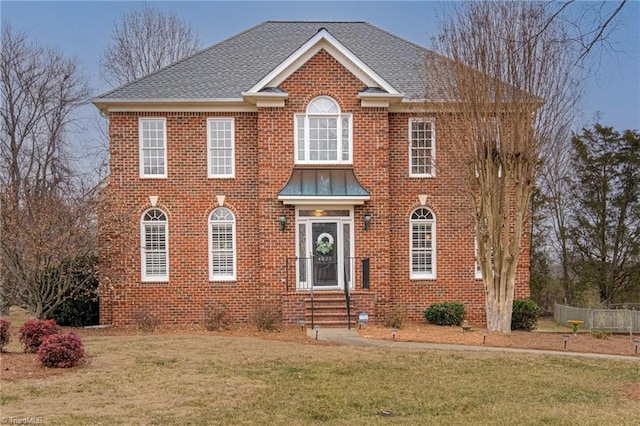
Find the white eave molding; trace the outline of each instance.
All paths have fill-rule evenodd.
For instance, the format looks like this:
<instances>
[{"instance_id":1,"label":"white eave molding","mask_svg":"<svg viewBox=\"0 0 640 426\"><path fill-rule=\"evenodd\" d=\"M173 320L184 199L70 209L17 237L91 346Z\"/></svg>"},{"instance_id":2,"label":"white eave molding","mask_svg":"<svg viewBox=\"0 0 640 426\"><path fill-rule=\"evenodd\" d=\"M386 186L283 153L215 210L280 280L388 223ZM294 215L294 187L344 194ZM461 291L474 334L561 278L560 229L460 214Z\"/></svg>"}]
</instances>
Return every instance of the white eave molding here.
<instances>
[{"instance_id":1,"label":"white eave molding","mask_svg":"<svg viewBox=\"0 0 640 426\"><path fill-rule=\"evenodd\" d=\"M368 87L379 87L391 95L403 95L387 82L331 35L327 30L323 28L272 71L247 91L243 93L243 97L253 96L260 91L268 87L277 87L292 74L322 49L326 51L348 70L359 79Z\"/></svg>"},{"instance_id":2,"label":"white eave molding","mask_svg":"<svg viewBox=\"0 0 640 426\"><path fill-rule=\"evenodd\" d=\"M361 107L379 107L388 108L390 104L394 104L402 101L405 94L399 93L396 94L392 93L360 93L356 96L361 100Z\"/></svg>"},{"instance_id":3,"label":"white eave molding","mask_svg":"<svg viewBox=\"0 0 640 426\"><path fill-rule=\"evenodd\" d=\"M332 196L298 196L293 195L289 196L278 196L278 200L283 202L284 205L308 206L311 205L324 205L347 206L361 205L370 200L370 196L342 196L338 197Z\"/></svg>"},{"instance_id":4,"label":"white eave molding","mask_svg":"<svg viewBox=\"0 0 640 426\"><path fill-rule=\"evenodd\" d=\"M254 112L258 110L255 105L248 104L241 98L194 99L113 99L104 100L97 98L91 101L103 114L107 115L111 112L191 112L195 111L216 112Z\"/></svg>"},{"instance_id":5,"label":"white eave molding","mask_svg":"<svg viewBox=\"0 0 640 426\"><path fill-rule=\"evenodd\" d=\"M284 107L285 101L288 97L288 93L282 92L242 92L243 100L248 103L257 105L255 107Z\"/></svg>"}]
</instances>

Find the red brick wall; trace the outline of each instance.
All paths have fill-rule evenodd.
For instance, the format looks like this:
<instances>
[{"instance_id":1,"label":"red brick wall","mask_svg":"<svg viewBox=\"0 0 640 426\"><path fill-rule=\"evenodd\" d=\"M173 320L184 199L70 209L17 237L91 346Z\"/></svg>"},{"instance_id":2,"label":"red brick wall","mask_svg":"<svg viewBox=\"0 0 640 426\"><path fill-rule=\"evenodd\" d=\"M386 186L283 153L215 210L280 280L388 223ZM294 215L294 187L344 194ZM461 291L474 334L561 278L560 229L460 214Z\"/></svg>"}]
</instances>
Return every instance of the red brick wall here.
<instances>
[{"instance_id":1,"label":"red brick wall","mask_svg":"<svg viewBox=\"0 0 640 426\"><path fill-rule=\"evenodd\" d=\"M437 133L437 178L408 178L408 114L391 113L385 108L363 108L357 95L365 86L328 54L322 50L280 85L289 95L283 108L259 108L258 113L112 113L110 117L111 171L109 187L106 193L108 210L101 215L101 321L122 325L135 323L135 314L147 312L159 317L166 324L189 324L202 322L206 309L223 305L232 321L249 321L258 306L266 303L280 306L287 321L294 323L303 315L305 292L286 292L285 258L295 256L295 209L277 200L277 195L289 178L294 164L294 114L305 111L310 100L319 95L331 96L338 102L342 111L353 113L353 168L359 181L371 194L371 200L354 208L355 256L371 258L371 289L355 299L359 310L366 310L374 317L377 309L402 306L409 319L420 320L423 309L432 302L459 300L465 302L472 322L484 321L484 293L481 281L474 279L474 249L471 218L455 172L439 148L447 143L448 134ZM149 195L159 195L158 206L168 214L170 280L165 283L141 283L140 260L140 216L149 206ZM217 206L216 195L226 195L225 205L236 215L237 280L233 282L210 282L208 274L208 214ZM409 216L419 205L418 194L427 194L427 206L436 215L437 279L417 281L409 279ZM143 179L139 178L138 139L138 116L167 117L168 179ZM206 117L235 116L236 175L234 179L207 179ZM517 297L528 295L528 244L518 274ZM369 231L362 230L362 217L367 210L373 217ZM277 218L283 211L287 217L287 229L281 233Z\"/></svg>"}]
</instances>

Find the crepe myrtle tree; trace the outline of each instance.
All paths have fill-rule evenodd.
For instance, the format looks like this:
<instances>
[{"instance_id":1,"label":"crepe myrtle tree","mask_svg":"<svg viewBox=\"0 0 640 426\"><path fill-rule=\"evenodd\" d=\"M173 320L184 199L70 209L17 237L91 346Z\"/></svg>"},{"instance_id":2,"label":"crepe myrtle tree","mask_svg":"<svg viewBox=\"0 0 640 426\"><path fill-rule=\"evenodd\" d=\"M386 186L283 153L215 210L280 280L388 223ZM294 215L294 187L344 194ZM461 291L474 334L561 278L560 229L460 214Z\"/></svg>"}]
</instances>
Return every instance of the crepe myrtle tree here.
<instances>
[{"instance_id":1,"label":"crepe myrtle tree","mask_svg":"<svg viewBox=\"0 0 640 426\"><path fill-rule=\"evenodd\" d=\"M536 174L546 147L555 142L572 120L579 92L572 73L578 51L558 20L553 20L542 3L516 2L466 2L458 5L445 21L435 42L435 49L444 56L428 62L426 70L432 78L438 78L445 87L444 100L437 109L441 125L441 134L448 134L452 144L443 148L457 164L461 185L468 199L475 224L475 236L477 243L477 258L485 288L487 328L493 331L510 332L516 272L529 229L531 217L531 199L535 188Z\"/></svg>"}]
</instances>

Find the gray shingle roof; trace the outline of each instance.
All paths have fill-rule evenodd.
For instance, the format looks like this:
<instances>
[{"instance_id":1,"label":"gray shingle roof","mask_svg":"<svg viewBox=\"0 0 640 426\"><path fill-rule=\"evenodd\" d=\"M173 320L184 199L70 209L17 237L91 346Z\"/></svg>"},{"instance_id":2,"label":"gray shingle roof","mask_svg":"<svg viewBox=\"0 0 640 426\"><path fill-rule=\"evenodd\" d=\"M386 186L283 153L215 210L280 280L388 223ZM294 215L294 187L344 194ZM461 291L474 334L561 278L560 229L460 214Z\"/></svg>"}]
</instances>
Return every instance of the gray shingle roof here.
<instances>
[{"instance_id":1,"label":"gray shingle roof","mask_svg":"<svg viewBox=\"0 0 640 426\"><path fill-rule=\"evenodd\" d=\"M404 94L406 99L424 99L425 69L425 60L439 60L436 54L422 47L365 22L296 22L266 21L205 49L191 56L137 80L95 98L93 102L106 102L118 100L177 100L240 99L245 92L273 70L320 30L324 28L336 39L399 92ZM442 92L436 82L429 82L429 99L443 99Z\"/></svg>"}]
</instances>

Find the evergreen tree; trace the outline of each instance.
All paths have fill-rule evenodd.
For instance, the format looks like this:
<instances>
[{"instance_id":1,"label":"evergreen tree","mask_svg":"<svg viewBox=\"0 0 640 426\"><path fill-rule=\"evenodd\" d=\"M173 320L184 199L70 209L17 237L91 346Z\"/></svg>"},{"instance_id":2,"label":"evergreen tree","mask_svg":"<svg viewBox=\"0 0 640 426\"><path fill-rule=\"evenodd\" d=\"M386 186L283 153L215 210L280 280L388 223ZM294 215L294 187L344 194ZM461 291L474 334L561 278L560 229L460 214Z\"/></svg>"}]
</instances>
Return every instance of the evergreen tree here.
<instances>
[{"instance_id":1,"label":"evergreen tree","mask_svg":"<svg viewBox=\"0 0 640 426\"><path fill-rule=\"evenodd\" d=\"M626 295L638 290L640 286L640 134L636 131L628 130L621 134L610 127L595 124L593 129L583 129L582 134L576 135L572 139L576 172L573 190L577 203L570 235L574 258L574 269L579 280L586 284L595 285L598 289L601 302L608 304L624 301Z\"/></svg>"}]
</instances>

